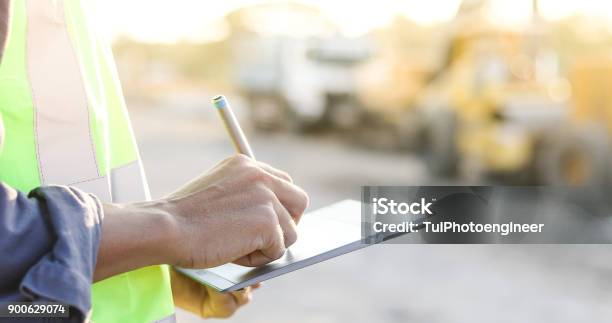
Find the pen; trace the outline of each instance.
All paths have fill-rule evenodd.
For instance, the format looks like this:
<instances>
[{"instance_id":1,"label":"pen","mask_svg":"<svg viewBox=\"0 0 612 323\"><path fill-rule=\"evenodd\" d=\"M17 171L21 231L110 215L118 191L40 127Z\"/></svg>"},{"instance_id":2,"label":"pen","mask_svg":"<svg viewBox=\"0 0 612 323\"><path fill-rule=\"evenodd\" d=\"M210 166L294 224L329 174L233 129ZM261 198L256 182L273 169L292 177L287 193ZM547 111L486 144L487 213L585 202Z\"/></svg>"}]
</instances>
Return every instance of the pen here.
<instances>
[{"instance_id":1,"label":"pen","mask_svg":"<svg viewBox=\"0 0 612 323\"><path fill-rule=\"evenodd\" d=\"M256 159L245 136L229 104L223 95L219 95L212 100L223 122L231 140L237 152L253 159Z\"/></svg>"}]
</instances>

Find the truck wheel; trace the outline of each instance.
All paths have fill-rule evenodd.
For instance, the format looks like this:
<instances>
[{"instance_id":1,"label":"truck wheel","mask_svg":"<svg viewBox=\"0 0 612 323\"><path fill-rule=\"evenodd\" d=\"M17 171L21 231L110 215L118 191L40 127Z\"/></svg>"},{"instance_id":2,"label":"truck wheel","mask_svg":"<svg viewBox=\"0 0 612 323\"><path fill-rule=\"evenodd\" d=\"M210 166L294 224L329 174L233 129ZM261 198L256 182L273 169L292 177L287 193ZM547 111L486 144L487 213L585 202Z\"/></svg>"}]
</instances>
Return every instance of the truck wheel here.
<instances>
[{"instance_id":1,"label":"truck wheel","mask_svg":"<svg viewBox=\"0 0 612 323\"><path fill-rule=\"evenodd\" d=\"M570 187L570 194L581 199L588 198L598 198L607 193L610 163L609 142L606 131L596 127L585 127L581 129L575 129L558 133L545 139L541 149L537 163L537 172L543 184L555 186Z\"/></svg>"}]
</instances>

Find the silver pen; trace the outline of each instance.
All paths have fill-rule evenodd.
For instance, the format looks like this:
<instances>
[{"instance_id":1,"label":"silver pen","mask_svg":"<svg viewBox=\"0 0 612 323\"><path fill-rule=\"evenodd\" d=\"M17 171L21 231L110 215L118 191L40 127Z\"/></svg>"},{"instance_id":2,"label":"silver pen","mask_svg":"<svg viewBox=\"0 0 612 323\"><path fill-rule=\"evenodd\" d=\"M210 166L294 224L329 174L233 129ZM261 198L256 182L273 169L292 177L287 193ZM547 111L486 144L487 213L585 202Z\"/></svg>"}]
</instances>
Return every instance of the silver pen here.
<instances>
[{"instance_id":1,"label":"silver pen","mask_svg":"<svg viewBox=\"0 0 612 323\"><path fill-rule=\"evenodd\" d=\"M233 144L237 152L253 159L256 159L247 140L229 104L224 96L220 95L212 100L223 122Z\"/></svg>"}]
</instances>

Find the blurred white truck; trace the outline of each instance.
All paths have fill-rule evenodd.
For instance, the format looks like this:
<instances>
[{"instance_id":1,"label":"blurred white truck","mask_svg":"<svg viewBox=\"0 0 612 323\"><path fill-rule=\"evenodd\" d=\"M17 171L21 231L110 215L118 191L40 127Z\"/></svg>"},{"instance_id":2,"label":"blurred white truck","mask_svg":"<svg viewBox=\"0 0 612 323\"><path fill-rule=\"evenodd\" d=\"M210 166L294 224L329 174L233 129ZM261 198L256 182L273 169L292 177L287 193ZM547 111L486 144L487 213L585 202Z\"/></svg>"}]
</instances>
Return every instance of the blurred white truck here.
<instances>
[{"instance_id":1,"label":"blurred white truck","mask_svg":"<svg viewBox=\"0 0 612 323\"><path fill-rule=\"evenodd\" d=\"M298 131L327 126L346 128L355 127L360 120L361 113L355 99L354 67L369 57L369 47L364 39L351 39L338 36L312 37L305 40L281 35L268 36L260 35L250 35L246 37L238 37L233 44L235 73L234 78L239 90L245 97L250 107L251 118L256 128L269 130L285 128Z\"/></svg>"}]
</instances>

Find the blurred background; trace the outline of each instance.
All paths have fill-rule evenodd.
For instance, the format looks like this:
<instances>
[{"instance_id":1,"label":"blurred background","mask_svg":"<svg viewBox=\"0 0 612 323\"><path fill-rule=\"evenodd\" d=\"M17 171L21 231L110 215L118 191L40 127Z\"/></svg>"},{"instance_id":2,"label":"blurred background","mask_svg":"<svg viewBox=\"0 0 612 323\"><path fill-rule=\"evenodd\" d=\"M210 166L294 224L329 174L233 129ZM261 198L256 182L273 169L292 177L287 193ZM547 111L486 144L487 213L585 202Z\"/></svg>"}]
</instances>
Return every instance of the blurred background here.
<instances>
[{"instance_id":1,"label":"blurred background","mask_svg":"<svg viewBox=\"0 0 612 323\"><path fill-rule=\"evenodd\" d=\"M218 92L227 95L248 133L257 158L287 171L311 194L311 210L345 198L359 199L361 185L490 184L495 185L567 185L575 188L574 195L608 197L612 183L612 3L604 0L497 0L259 1L239 0L211 1L105 0L95 4L101 28L112 39L119 72L154 197L162 196L234 152L209 101ZM379 245L269 281L256 294L253 302L229 321L236 322L608 322L612 320L612 261L607 260L612 248L605 246L478 246ZM198 318L179 311L180 321L197 322Z\"/></svg>"}]
</instances>

